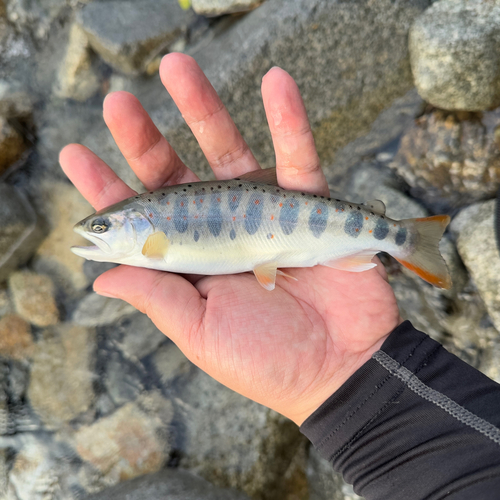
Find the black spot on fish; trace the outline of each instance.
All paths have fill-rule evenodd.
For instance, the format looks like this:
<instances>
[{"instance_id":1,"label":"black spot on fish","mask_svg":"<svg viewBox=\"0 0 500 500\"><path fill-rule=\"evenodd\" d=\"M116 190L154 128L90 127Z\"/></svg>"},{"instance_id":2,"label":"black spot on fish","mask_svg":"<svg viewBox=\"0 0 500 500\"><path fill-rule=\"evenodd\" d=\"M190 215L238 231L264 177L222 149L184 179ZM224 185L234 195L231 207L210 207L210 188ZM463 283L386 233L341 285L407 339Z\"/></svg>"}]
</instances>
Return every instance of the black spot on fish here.
<instances>
[{"instance_id":1,"label":"black spot on fish","mask_svg":"<svg viewBox=\"0 0 500 500\"><path fill-rule=\"evenodd\" d=\"M214 192L210 198L210 204L207 217L207 222L208 228L211 234L216 237L220 234L222 227L222 216L220 208L220 193Z\"/></svg>"},{"instance_id":2,"label":"black spot on fish","mask_svg":"<svg viewBox=\"0 0 500 500\"><path fill-rule=\"evenodd\" d=\"M197 242L198 242L200 236L198 231L196 229L194 232L194 241Z\"/></svg>"},{"instance_id":3,"label":"black spot on fish","mask_svg":"<svg viewBox=\"0 0 500 500\"><path fill-rule=\"evenodd\" d=\"M310 215L308 224L311 231L315 237L319 238L326 228L328 219L328 206L323 203L318 203L313 208Z\"/></svg>"},{"instance_id":4,"label":"black spot on fish","mask_svg":"<svg viewBox=\"0 0 500 500\"><path fill-rule=\"evenodd\" d=\"M289 235L293 232L296 227L298 222L299 208L299 203L294 199L290 201L284 202L281 208L279 218L279 222L282 230L285 235Z\"/></svg>"},{"instance_id":5,"label":"black spot on fish","mask_svg":"<svg viewBox=\"0 0 500 500\"><path fill-rule=\"evenodd\" d=\"M263 207L263 196L259 193L254 193L250 196L246 212L245 224L245 228L248 234L252 234L256 233L261 224Z\"/></svg>"},{"instance_id":6,"label":"black spot on fish","mask_svg":"<svg viewBox=\"0 0 500 500\"><path fill-rule=\"evenodd\" d=\"M363 226L363 215L359 212L354 212L349 214L347 218L345 223L344 230L348 235L354 237L358 237L360 233Z\"/></svg>"},{"instance_id":7,"label":"black spot on fish","mask_svg":"<svg viewBox=\"0 0 500 500\"><path fill-rule=\"evenodd\" d=\"M397 233L395 238L395 242L397 246L400 246L404 244L406 240L407 236L407 229L405 228L400 228Z\"/></svg>"},{"instance_id":8,"label":"black spot on fish","mask_svg":"<svg viewBox=\"0 0 500 500\"><path fill-rule=\"evenodd\" d=\"M232 239L233 241L236 237L236 233L234 229L231 229L230 234L231 241Z\"/></svg>"},{"instance_id":9,"label":"black spot on fish","mask_svg":"<svg viewBox=\"0 0 500 500\"><path fill-rule=\"evenodd\" d=\"M187 218L188 214L188 206L186 198L187 197L181 196L176 199L173 214L173 219L175 227L178 232L183 233L187 230L188 226L188 222Z\"/></svg>"},{"instance_id":10,"label":"black spot on fish","mask_svg":"<svg viewBox=\"0 0 500 500\"><path fill-rule=\"evenodd\" d=\"M389 232L389 228L388 224L385 220L379 219L378 218L376 226L374 230L373 235L377 240L382 240L386 238Z\"/></svg>"}]
</instances>

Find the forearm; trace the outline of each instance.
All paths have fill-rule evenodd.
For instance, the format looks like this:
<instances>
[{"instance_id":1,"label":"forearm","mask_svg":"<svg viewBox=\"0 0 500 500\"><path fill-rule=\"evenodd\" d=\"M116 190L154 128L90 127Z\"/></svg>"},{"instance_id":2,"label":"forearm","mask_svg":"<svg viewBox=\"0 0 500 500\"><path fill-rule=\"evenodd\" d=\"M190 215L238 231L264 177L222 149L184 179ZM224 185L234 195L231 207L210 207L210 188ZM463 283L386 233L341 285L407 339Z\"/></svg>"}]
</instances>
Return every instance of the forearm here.
<instances>
[{"instance_id":1,"label":"forearm","mask_svg":"<svg viewBox=\"0 0 500 500\"><path fill-rule=\"evenodd\" d=\"M313 443L323 457L329 460L348 482L353 483L356 491L368 500L441 498L458 499L480 498L484 500L498 498L500 483L500 386L447 351L439 344L406 322L394 330L380 350L351 377L338 391L303 423L301 430Z\"/></svg>"}]
</instances>

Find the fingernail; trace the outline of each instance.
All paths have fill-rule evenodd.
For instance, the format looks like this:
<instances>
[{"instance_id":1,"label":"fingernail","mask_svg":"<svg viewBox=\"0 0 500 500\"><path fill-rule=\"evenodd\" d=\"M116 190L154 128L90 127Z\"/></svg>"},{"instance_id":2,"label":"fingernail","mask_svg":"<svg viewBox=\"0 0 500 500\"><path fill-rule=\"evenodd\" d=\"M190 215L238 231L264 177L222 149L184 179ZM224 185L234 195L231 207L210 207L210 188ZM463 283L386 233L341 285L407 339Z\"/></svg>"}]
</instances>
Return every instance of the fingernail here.
<instances>
[{"instance_id":1,"label":"fingernail","mask_svg":"<svg viewBox=\"0 0 500 500\"><path fill-rule=\"evenodd\" d=\"M99 290L94 290L95 293L102 296L110 298L117 298L116 296L109 292Z\"/></svg>"}]
</instances>

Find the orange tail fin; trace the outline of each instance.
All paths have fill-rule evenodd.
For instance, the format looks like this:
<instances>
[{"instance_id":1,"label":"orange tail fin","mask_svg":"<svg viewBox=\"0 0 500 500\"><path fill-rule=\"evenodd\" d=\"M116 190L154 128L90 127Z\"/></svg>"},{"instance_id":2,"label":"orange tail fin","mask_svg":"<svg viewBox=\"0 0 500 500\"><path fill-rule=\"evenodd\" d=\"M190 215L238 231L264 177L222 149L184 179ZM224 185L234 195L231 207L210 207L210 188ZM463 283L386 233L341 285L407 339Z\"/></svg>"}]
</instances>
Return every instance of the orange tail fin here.
<instances>
[{"instance_id":1,"label":"orange tail fin","mask_svg":"<svg viewBox=\"0 0 500 500\"><path fill-rule=\"evenodd\" d=\"M402 258L395 257L402 265L414 272L423 279L436 287L448 289L452 287L452 281L446 263L441 255L439 251L439 242L446 228L450 221L450 217L446 215L431 216L433 217L409 219L404 222L413 222L419 234L419 240L413 253L409 256Z\"/></svg>"}]
</instances>

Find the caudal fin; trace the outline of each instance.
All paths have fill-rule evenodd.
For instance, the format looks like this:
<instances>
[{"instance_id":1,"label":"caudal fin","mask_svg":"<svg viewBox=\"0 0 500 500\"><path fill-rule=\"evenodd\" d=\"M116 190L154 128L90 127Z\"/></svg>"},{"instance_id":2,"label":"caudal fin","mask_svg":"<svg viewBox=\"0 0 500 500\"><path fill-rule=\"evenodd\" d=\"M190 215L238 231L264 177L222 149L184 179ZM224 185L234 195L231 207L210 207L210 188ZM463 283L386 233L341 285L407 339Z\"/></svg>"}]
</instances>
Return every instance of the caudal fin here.
<instances>
[{"instance_id":1,"label":"caudal fin","mask_svg":"<svg viewBox=\"0 0 500 500\"><path fill-rule=\"evenodd\" d=\"M441 255L439 251L439 242L446 228L450 221L450 217L446 215L431 216L433 217L410 219L404 222L413 222L419 234L419 240L416 246L414 253L403 258L395 257L402 265L414 272L423 279L436 287L448 289L452 287L452 281L446 263Z\"/></svg>"}]
</instances>

